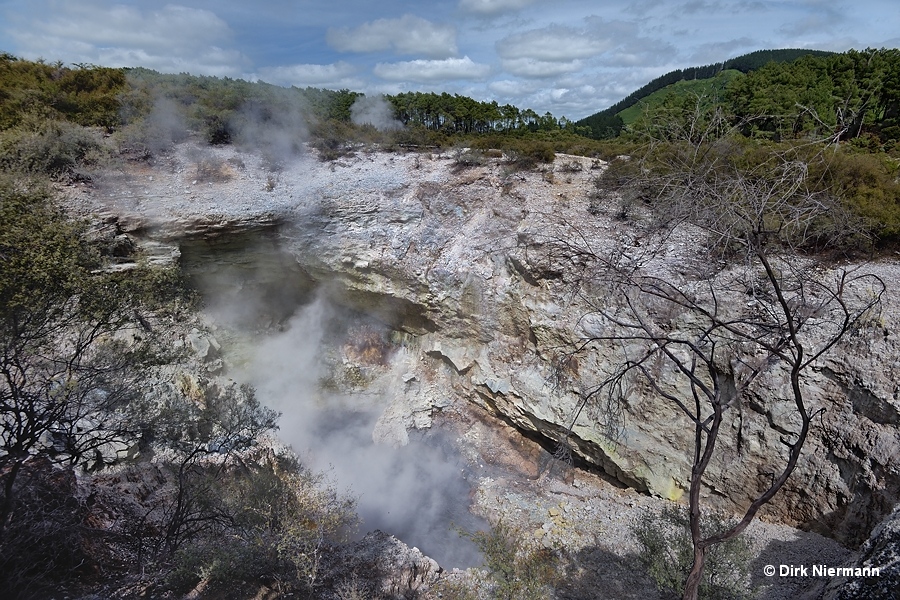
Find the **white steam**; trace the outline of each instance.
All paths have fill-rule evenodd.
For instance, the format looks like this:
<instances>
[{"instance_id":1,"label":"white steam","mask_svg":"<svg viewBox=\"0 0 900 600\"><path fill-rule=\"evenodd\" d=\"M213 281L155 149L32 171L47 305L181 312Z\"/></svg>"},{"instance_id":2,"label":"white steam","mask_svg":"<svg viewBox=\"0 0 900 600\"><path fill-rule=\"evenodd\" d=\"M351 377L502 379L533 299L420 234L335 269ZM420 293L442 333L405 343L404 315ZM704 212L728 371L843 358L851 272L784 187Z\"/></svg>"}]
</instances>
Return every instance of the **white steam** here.
<instances>
[{"instance_id":1,"label":"white steam","mask_svg":"<svg viewBox=\"0 0 900 600\"><path fill-rule=\"evenodd\" d=\"M351 107L351 119L353 123L359 125L368 124L373 126L380 131L385 131L403 129L403 124L394 117L394 111L392 105L386 100L384 96L378 96L362 96L357 99Z\"/></svg>"},{"instance_id":2,"label":"white steam","mask_svg":"<svg viewBox=\"0 0 900 600\"><path fill-rule=\"evenodd\" d=\"M261 153L273 168L279 168L302 152L304 143L308 136L305 102L291 90L273 87L265 103L252 99L246 101L232 118L229 126L234 132L234 142L244 150Z\"/></svg>"},{"instance_id":3,"label":"white steam","mask_svg":"<svg viewBox=\"0 0 900 600\"><path fill-rule=\"evenodd\" d=\"M323 392L320 381L328 370L323 354L331 339L347 326L345 315L326 300L320 298L300 310L289 322L283 333L269 338L258 346L245 376L256 388L261 401L282 413L279 435L314 469L331 471L338 487L358 498L358 510L363 522L361 532L381 529L420 549L447 567L466 567L480 564L480 556L472 544L451 530L452 525L471 529L482 524L467 512L470 488L462 473L465 466L450 442L435 434L412 440L406 447L396 448L375 443L372 438L375 424L388 401L382 396L362 393L346 394Z\"/></svg>"}]
</instances>

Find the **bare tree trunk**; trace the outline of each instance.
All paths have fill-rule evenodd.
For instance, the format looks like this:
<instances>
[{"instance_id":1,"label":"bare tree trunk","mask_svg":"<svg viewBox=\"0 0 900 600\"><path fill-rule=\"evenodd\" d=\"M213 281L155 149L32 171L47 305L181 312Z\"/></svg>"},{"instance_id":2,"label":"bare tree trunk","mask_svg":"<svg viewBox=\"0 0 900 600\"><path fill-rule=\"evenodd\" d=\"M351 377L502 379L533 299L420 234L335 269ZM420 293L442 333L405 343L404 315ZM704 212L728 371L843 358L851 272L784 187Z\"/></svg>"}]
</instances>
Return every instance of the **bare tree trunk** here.
<instances>
[{"instance_id":1,"label":"bare tree trunk","mask_svg":"<svg viewBox=\"0 0 900 600\"><path fill-rule=\"evenodd\" d=\"M683 596L683 600L697 600L705 566L706 550L706 546L695 546L694 553L694 561L686 581Z\"/></svg>"},{"instance_id":2,"label":"bare tree trunk","mask_svg":"<svg viewBox=\"0 0 900 600\"><path fill-rule=\"evenodd\" d=\"M14 494L15 490L14 485L18 474L22 466L22 462L17 460L6 475L6 480L4 483L4 494L2 504L0 504L0 540L2 540L7 525L13 510L15 502Z\"/></svg>"}]
</instances>

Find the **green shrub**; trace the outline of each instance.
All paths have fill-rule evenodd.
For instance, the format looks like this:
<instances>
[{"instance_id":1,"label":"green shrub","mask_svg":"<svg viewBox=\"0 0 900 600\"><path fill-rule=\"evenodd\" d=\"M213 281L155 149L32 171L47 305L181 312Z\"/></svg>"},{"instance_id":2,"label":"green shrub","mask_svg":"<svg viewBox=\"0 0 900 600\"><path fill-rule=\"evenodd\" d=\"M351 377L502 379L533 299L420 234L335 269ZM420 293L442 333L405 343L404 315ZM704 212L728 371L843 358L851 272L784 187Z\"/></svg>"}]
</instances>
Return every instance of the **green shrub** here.
<instances>
[{"instance_id":1,"label":"green shrub","mask_svg":"<svg viewBox=\"0 0 900 600\"><path fill-rule=\"evenodd\" d=\"M477 149L457 147L453 152L453 157L455 166L460 169L482 166L487 163L488 160L483 151Z\"/></svg>"},{"instance_id":2,"label":"green shrub","mask_svg":"<svg viewBox=\"0 0 900 600\"><path fill-rule=\"evenodd\" d=\"M119 95L127 85L124 70L86 65L69 68L60 63L50 64L19 59L9 54L0 52L0 131L17 126L25 119L31 117L65 120L84 126L99 126L110 130L119 124Z\"/></svg>"},{"instance_id":3,"label":"green shrub","mask_svg":"<svg viewBox=\"0 0 900 600\"><path fill-rule=\"evenodd\" d=\"M549 597L560 576L560 558L555 551L533 543L528 543L526 533L499 520L489 530L472 533L460 533L472 540L484 556L484 565L490 574L487 584L490 597L500 600L542 600Z\"/></svg>"},{"instance_id":4,"label":"green shrub","mask_svg":"<svg viewBox=\"0 0 900 600\"><path fill-rule=\"evenodd\" d=\"M14 128L0 133L0 169L31 175L47 175L58 180L90 180L95 170L104 165L110 157L109 151L96 131L63 121L45 121L35 122L30 120Z\"/></svg>"},{"instance_id":5,"label":"green shrub","mask_svg":"<svg viewBox=\"0 0 900 600\"><path fill-rule=\"evenodd\" d=\"M680 593L683 589L693 561L693 551L688 524L688 516L685 507L666 505L661 510L645 512L631 530L639 545L639 558L660 589ZM752 598L752 594L746 587L750 572L751 548L745 536L738 536L725 542L710 547L707 552L704 572L699 597L705 600L740 600ZM702 528L704 536L728 528L727 520L718 515L711 515L705 521Z\"/></svg>"},{"instance_id":6,"label":"green shrub","mask_svg":"<svg viewBox=\"0 0 900 600\"><path fill-rule=\"evenodd\" d=\"M885 155L838 151L823 154L819 159L811 164L811 177L819 181L822 188L830 190L840 198L843 204L862 220L866 229L876 236L883 237L896 237L900 232L900 182L897 178L898 174L898 162Z\"/></svg>"},{"instance_id":7,"label":"green shrub","mask_svg":"<svg viewBox=\"0 0 900 600\"><path fill-rule=\"evenodd\" d=\"M334 544L345 540L357 523L353 501L341 496L320 477L303 468L295 458L268 451L246 456L239 467L232 467L224 477L220 477L210 491L219 505L216 511L226 516L221 527L207 532L181 547L175 555L175 567L168 579L171 587L185 592L204 580L210 590L225 590L264 582L282 592L310 592L316 587L321 563Z\"/></svg>"}]
</instances>

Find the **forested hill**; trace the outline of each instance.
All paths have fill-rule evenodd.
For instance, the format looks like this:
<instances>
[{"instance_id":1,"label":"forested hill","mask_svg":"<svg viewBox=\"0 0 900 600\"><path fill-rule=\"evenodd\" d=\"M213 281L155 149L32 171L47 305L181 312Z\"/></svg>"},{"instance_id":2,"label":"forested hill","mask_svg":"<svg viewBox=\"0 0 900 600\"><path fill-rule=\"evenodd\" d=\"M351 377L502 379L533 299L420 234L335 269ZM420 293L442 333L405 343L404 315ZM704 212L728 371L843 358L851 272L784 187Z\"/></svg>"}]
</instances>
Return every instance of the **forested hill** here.
<instances>
[{"instance_id":1,"label":"forested hill","mask_svg":"<svg viewBox=\"0 0 900 600\"><path fill-rule=\"evenodd\" d=\"M833 52L803 49L782 49L778 50L761 50L746 54L723 62L671 71L651 81L626 97L608 108L576 122L576 126L589 128L591 137L599 139L616 137L624 126L622 119L618 116L621 112L633 106L650 95L668 86L683 80L699 80L712 78L724 70L735 70L745 73L758 69L769 63L782 63L791 62L803 56L823 57L833 55Z\"/></svg>"}]
</instances>

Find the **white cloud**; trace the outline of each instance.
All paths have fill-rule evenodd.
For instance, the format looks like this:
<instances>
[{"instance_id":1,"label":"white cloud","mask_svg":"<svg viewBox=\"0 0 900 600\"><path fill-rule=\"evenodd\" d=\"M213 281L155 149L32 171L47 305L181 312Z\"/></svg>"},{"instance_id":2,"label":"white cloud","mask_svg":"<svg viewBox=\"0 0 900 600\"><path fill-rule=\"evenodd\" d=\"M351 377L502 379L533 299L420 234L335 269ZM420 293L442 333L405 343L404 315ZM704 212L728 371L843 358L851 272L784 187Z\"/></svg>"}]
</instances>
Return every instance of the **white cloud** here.
<instances>
[{"instance_id":1,"label":"white cloud","mask_svg":"<svg viewBox=\"0 0 900 600\"><path fill-rule=\"evenodd\" d=\"M724 6L719 2L708 2L704 0L691 0L678 7L677 12L673 13L673 16L700 14L708 14L721 12Z\"/></svg>"},{"instance_id":2,"label":"white cloud","mask_svg":"<svg viewBox=\"0 0 900 600\"><path fill-rule=\"evenodd\" d=\"M386 80L424 82L436 82L449 80L466 79L480 80L485 78L489 75L491 70L490 66L473 62L469 57L453 58L441 60L417 60L393 63L378 63L373 70L374 74Z\"/></svg>"},{"instance_id":3,"label":"white cloud","mask_svg":"<svg viewBox=\"0 0 900 600\"><path fill-rule=\"evenodd\" d=\"M608 21L596 16L590 16L585 19L587 26L585 31L586 35L594 35L606 40L610 47L608 51L604 52L599 62L606 66L619 67L639 67L651 65L669 64L679 51L670 43L657 35L650 36L642 35L639 23L618 20Z\"/></svg>"},{"instance_id":4,"label":"white cloud","mask_svg":"<svg viewBox=\"0 0 900 600\"><path fill-rule=\"evenodd\" d=\"M353 88L362 87L363 82L354 76L356 68L345 62L341 61L333 64L300 64L261 68L255 78L278 85L304 87L308 86L334 89Z\"/></svg>"},{"instance_id":5,"label":"white cloud","mask_svg":"<svg viewBox=\"0 0 900 600\"><path fill-rule=\"evenodd\" d=\"M543 87L543 83L533 81L517 79L518 80L505 79L490 82L487 88L493 93L503 98L508 99L519 97L532 93Z\"/></svg>"},{"instance_id":6,"label":"white cloud","mask_svg":"<svg viewBox=\"0 0 900 600\"><path fill-rule=\"evenodd\" d=\"M456 43L456 29L450 25L440 25L412 15L405 15L398 19L380 19L352 28L330 28L327 33L327 43L337 50L345 52L373 52L391 50L398 54L419 54L436 58L455 56L458 51Z\"/></svg>"},{"instance_id":7,"label":"white cloud","mask_svg":"<svg viewBox=\"0 0 900 600\"><path fill-rule=\"evenodd\" d=\"M722 42L714 42L698 45L688 59L690 63L696 65L718 63L764 47L764 44L748 37L741 38Z\"/></svg>"},{"instance_id":8,"label":"white cloud","mask_svg":"<svg viewBox=\"0 0 900 600\"><path fill-rule=\"evenodd\" d=\"M515 60L525 58L541 61L555 61L564 62L595 56L609 49L612 45L611 41L593 31L582 30L558 25L552 25L544 28L532 30L509 36L499 41L496 46L501 58Z\"/></svg>"},{"instance_id":9,"label":"white cloud","mask_svg":"<svg viewBox=\"0 0 900 600\"><path fill-rule=\"evenodd\" d=\"M660 40L640 36L640 28L637 23L622 21L607 21L597 16L589 16L584 19L584 27L579 28L568 26L554 25L510 35L497 42L496 49L501 58L503 70L513 75L530 78L548 78L578 72L593 66L639 66L657 60L667 61L676 50L669 44Z\"/></svg>"},{"instance_id":10,"label":"white cloud","mask_svg":"<svg viewBox=\"0 0 900 600\"><path fill-rule=\"evenodd\" d=\"M575 72L583 68L583 63L579 60L565 61L544 61L531 58L515 58L511 59L503 59L501 64L504 70L509 73L522 77L539 78L558 76L567 73Z\"/></svg>"},{"instance_id":11,"label":"white cloud","mask_svg":"<svg viewBox=\"0 0 900 600\"><path fill-rule=\"evenodd\" d=\"M460 0L459 4L459 8L464 11L485 15L495 15L500 13L517 11L536 2L536 0Z\"/></svg>"},{"instance_id":12,"label":"white cloud","mask_svg":"<svg viewBox=\"0 0 900 600\"><path fill-rule=\"evenodd\" d=\"M123 5L106 6L98 3L57 4L44 18L33 20L28 29L16 29L10 33L19 46L18 52L26 58L44 57L51 60L58 59L68 62L85 62L113 66L142 66L166 72L188 71L192 73L237 76L250 61L239 52L228 48L232 35L228 24L210 11L169 4L158 10L143 11L134 7Z\"/></svg>"}]
</instances>

